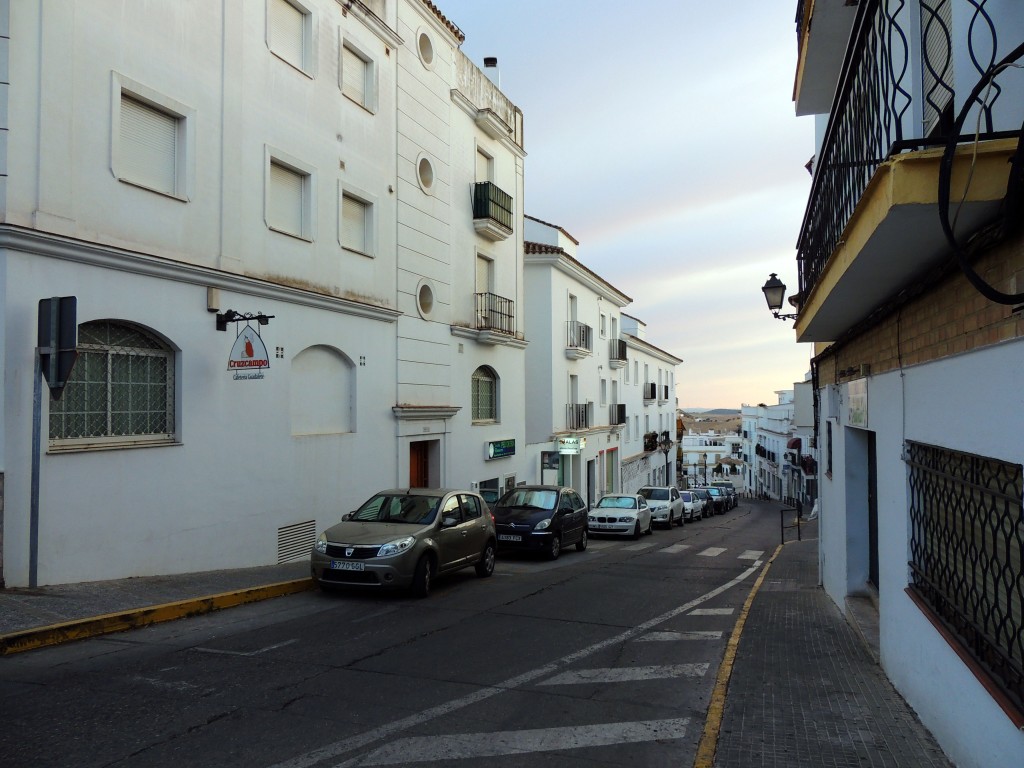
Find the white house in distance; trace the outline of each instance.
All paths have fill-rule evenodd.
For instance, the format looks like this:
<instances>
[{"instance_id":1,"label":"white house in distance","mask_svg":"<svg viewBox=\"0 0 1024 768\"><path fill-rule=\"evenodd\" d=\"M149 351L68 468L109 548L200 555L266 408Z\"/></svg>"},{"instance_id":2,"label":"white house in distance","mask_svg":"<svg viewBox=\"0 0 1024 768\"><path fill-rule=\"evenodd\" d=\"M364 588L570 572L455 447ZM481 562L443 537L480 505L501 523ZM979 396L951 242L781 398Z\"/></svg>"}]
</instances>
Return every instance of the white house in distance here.
<instances>
[{"instance_id":1,"label":"white house in distance","mask_svg":"<svg viewBox=\"0 0 1024 768\"><path fill-rule=\"evenodd\" d=\"M730 480L738 490L746 490L746 464L743 458L743 437L736 433L725 434L710 430L701 434L691 430L681 437L680 463L688 487L703 485L717 479Z\"/></svg>"},{"instance_id":2,"label":"white house in distance","mask_svg":"<svg viewBox=\"0 0 1024 768\"><path fill-rule=\"evenodd\" d=\"M207 3L23 0L1 4L5 31L0 192L1 373L0 470L2 477L0 572L6 585L46 584L247 566L305 558L318 530L380 488L408 484L506 483L519 474L524 421L521 259L522 115L459 51L462 33L427 0L367 0L349 5L327 0ZM40 300L74 296L78 359L60 399L40 398L39 486L33 485L33 374Z\"/></svg>"}]
</instances>

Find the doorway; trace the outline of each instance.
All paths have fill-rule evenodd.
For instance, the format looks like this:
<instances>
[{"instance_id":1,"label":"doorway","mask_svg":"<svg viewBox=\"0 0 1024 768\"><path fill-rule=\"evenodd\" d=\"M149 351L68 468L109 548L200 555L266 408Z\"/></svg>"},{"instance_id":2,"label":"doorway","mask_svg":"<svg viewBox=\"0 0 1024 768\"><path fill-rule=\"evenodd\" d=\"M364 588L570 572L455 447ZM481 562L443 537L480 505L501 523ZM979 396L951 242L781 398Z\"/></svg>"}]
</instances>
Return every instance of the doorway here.
<instances>
[{"instance_id":1,"label":"doorway","mask_svg":"<svg viewBox=\"0 0 1024 768\"><path fill-rule=\"evenodd\" d=\"M420 488L431 487L431 443L436 441L416 441L410 443L409 462L409 487Z\"/></svg>"}]
</instances>

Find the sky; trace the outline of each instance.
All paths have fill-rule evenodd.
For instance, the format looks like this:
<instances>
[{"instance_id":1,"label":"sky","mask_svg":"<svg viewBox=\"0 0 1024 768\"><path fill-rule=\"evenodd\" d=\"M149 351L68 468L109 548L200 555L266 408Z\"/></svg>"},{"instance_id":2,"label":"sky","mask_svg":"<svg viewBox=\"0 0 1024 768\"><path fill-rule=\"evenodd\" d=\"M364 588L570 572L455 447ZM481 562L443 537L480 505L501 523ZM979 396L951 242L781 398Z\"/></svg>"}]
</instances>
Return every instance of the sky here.
<instances>
[{"instance_id":1,"label":"sky","mask_svg":"<svg viewBox=\"0 0 1024 768\"><path fill-rule=\"evenodd\" d=\"M795 0L738 0L728 3L695 0L433 0L443 14L466 34L462 52L482 69L484 57L497 56L501 91L525 114L525 214L560 226L580 243L576 258L634 301L622 311L647 323L647 341L685 361L676 369L680 407L739 408L741 404L777 403L776 392L803 380L813 351L810 344L796 344L791 322L772 318L760 289L772 271L788 286L787 296L797 291L795 247L812 178L804 167L814 151L814 119L795 116L792 95L796 63Z\"/></svg>"}]
</instances>

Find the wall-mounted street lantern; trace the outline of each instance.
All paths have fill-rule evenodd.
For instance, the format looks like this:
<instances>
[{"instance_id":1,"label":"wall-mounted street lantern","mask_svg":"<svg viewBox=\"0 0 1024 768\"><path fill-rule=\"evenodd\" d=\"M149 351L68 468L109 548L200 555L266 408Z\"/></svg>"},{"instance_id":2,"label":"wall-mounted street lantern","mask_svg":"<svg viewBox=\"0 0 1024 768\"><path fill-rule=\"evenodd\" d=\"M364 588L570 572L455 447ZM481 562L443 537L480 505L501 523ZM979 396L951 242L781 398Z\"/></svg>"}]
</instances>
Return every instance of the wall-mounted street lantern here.
<instances>
[{"instance_id":1,"label":"wall-mounted street lantern","mask_svg":"<svg viewBox=\"0 0 1024 768\"><path fill-rule=\"evenodd\" d=\"M228 308L225 312L216 314L216 329L219 331L226 331L228 322L248 322L253 320L257 321L259 325L264 326L268 325L270 319L274 317L265 315L261 313L242 313Z\"/></svg>"},{"instance_id":2,"label":"wall-mounted street lantern","mask_svg":"<svg viewBox=\"0 0 1024 768\"><path fill-rule=\"evenodd\" d=\"M665 454L665 484L668 485L670 481L669 456L669 451L673 444L667 431L661 432L661 435L658 444L658 449Z\"/></svg>"},{"instance_id":3,"label":"wall-mounted street lantern","mask_svg":"<svg viewBox=\"0 0 1024 768\"><path fill-rule=\"evenodd\" d=\"M768 307L773 314L775 318L782 320L792 320L797 318L798 314L780 314L786 290L786 285L777 277L776 273L771 273L769 278L762 288Z\"/></svg>"}]
</instances>

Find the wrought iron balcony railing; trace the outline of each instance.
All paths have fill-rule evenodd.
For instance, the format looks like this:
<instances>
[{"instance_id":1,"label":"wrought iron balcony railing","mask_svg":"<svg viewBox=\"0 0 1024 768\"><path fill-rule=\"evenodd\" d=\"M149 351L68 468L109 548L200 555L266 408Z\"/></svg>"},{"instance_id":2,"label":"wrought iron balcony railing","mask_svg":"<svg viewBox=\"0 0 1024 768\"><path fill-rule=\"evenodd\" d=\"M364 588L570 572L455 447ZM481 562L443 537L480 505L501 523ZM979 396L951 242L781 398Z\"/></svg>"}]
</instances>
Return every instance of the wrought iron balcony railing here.
<instances>
[{"instance_id":1,"label":"wrought iron balcony railing","mask_svg":"<svg viewBox=\"0 0 1024 768\"><path fill-rule=\"evenodd\" d=\"M592 345L593 329L589 326L579 321L567 321L567 337L566 346L570 349L585 350L592 353Z\"/></svg>"},{"instance_id":2,"label":"wrought iron balcony railing","mask_svg":"<svg viewBox=\"0 0 1024 768\"><path fill-rule=\"evenodd\" d=\"M568 430L580 430L589 428L591 426L589 412L589 404L569 403L567 407L566 425Z\"/></svg>"},{"instance_id":3,"label":"wrought iron balcony railing","mask_svg":"<svg viewBox=\"0 0 1024 768\"><path fill-rule=\"evenodd\" d=\"M643 385L643 400L655 400L657 397L657 383L647 383Z\"/></svg>"},{"instance_id":4,"label":"wrought iron balcony railing","mask_svg":"<svg viewBox=\"0 0 1024 768\"><path fill-rule=\"evenodd\" d=\"M614 339L610 343L610 351L609 355L610 361L620 361L625 362L627 359L627 345L624 340Z\"/></svg>"},{"instance_id":5,"label":"wrought iron balcony railing","mask_svg":"<svg viewBox=\"0 0 1024 768\"><path fill-rule=\"evenodd\" d=\"M515 305L512 300L490 293L475 293L477 324L477 330L487 330L514 336L516 332L515 321Z\"/></svg>"},{"instance_id":6,"label":"wrought iron balcony railing","mask_svg":"<svg viewBox=\"0 0 1024 768\"><path fill-rule=\"evenodd\" d=\"M488 220L497 224L511 233L513 229L513 222L514 214L512 197L491 182L478 182L474 184L473 197L473 220Z\"/></svg>"},{"instance_id":7,"label":"wrought iron balcony railing","mask_svg":"<svg viewBox=\"0 0 1024 768\"><path fill-rule=\"evenodd\" d=\"M997 60L996 25L986 6L989 0L921 0L919 4L861 0L821 150L815 161L815 175L798 242L799 291L804 296L815 286L878 166L897 153L926 146L944 144L952 123L952 109L955 102L954 63L966 70L955 73L962 92L969 92L982 73ZM999 137L993 111L1001 92L995 84L986 102L980 102L982 140ZM915 88L914 73L920 71L920 85Z\"/></svg>"},{"instance_id":8,"label":"wrought iron balcony railing","mask_svg":"<svg viewBox=\"0 0 1024 768\"><path fill-rule=\"evenodd\" d=\"M609 412L609 425L620 425L625 424L627 419L626 414L626 408L625 404L611 404Z\"/></svg>"}]
</instances>

